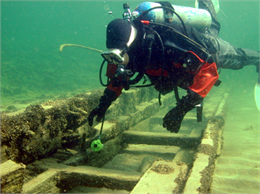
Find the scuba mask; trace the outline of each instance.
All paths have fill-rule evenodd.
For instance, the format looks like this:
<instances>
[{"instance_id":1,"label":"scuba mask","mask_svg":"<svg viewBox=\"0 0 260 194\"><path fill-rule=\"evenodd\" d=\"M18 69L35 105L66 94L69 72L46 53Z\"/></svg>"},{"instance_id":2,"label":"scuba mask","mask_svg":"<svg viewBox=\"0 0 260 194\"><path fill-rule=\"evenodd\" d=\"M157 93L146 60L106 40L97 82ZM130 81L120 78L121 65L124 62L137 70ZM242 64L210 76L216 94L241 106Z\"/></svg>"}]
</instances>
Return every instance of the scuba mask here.
<instances>
[{"instance_id":1,"label":"scuba mask","mask_svg":"<svg viewBox=\"0 0 260 194\"><path fill-rule=\"evenodd\" d=\"M122 64L124 61L124 54L128 51L130 46L133 42L135 39L137 35L137 29L134 27L129 23L130 24L126 24L129 26L129 39L121 40L124 39L126 34L119 34L121 33L120 28L115 30L117 30L120 32L117 37L116 31L114 35L109 35L110 39L108 42L110 43L107 45L108 50L101 53L101 55L108 63L112 63L116 65ZM123 36L124 38L123 38L119 36Z\"/></svg>"},{"instance_id":2,"label":"scuba mask","mask_svg":"<svg viewBox=\"0 0 260 194\"><path fill-rule=\"evenodd\" d=\"M117 65L122 64L124 61L124 57L123 57L125 53L125 51L118 49L110 49L110 50L102 52L101 55L108 63L111 63Z\"/></svg>"}]
</instances>

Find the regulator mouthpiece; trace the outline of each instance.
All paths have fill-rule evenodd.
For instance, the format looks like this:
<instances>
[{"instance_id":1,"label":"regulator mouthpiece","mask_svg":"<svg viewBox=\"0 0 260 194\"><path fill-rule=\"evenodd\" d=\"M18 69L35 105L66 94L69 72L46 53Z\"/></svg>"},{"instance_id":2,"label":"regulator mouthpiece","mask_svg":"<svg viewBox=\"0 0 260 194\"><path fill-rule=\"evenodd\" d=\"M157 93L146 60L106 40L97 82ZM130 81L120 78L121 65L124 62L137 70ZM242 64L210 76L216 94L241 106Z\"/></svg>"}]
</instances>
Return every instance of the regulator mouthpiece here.
<instances>
[{"instance_id":1,"label":"regulator mouthpiece","mask_svg":"<svg viewBox=\"0 0 260 194\"><path fill-rule=\"evenodd\" d=\"M111 63L116 65L120 64L124 62L124 58L123 56L125 52L121 50L117 49L110 49L110 50L102 52L101 55L108 63Z\"/></svg>"},{"instance_id":2,"label":"regulator mouthpiece","mask_svg":"<svg viewBox=\"0 0 260 194\"><path fill-rule=\"evenodd\" d=\"M101 139L96 139L98 140L94 140L91 144L91 148L94 152L98 152L98 151L102 150L102 149L104 146L100 140Z\"/></svg>"}]
</instances>

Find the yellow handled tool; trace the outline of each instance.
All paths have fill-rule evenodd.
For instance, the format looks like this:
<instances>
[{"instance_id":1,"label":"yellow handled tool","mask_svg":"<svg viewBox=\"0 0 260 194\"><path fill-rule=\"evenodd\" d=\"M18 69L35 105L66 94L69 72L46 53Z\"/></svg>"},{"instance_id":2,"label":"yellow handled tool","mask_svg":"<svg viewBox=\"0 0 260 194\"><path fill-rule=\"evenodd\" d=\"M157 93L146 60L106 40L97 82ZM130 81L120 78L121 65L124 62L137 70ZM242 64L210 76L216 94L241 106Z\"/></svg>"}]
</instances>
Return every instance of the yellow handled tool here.
<instances>
[{"instance_id":1,"label":"yellow handled tool","mask_svg":"<svg viewBox=\"0 0 260 194\"><path fill-rule=\"evenodd\" d=\"M100 53L104 51L97 49L85 46L73 44L63 44L61 45L60 46L59 51L62 52L64 47L77 47L84 48L90 50L95 51Z\"/></svg>"}]
</instances>

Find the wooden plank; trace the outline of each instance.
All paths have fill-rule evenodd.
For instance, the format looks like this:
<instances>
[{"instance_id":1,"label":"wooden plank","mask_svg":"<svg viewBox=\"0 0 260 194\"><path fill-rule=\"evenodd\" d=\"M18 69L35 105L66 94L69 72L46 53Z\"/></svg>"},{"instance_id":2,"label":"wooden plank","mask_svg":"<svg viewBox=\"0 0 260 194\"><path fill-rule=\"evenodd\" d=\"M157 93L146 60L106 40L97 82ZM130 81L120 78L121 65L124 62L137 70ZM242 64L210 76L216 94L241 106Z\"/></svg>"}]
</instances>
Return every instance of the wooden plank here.
<instances>
[{"instance_id":1,"label":"wooden plank","mask_svg":"<svg viewBox=\"0 0 260 194\"><path fill-rule=\"evenodd\" d=\"M135 185L136 185L139 180L142 174L134 171L123 171L111 169L100 168L85 166L79 166L77 167L71 167L63 171L61 171L61 173L59 177L57 186L63 190L67 190L76 186L81 185L79 186L96 187L105 187L110 189L125 190L131 191Z\"/></svg>"},{"instance_id":2,"label":"wooden plank","mask_svg":"<svg viewBox=\"0 0 260 194\"><path fill-rule=\"evenodd\" d=\"M125 131L123 134L123 140L125 143L134 144L146 144L155 145L153 144L160 145L172 145L177 146L183 148L195 148L200 144L201 136L190 136L181 134L165 133L144 132L136 131Z\"/></svg>"},{"instance_id":3,"label":"wooden plank","mask_svg":"<svg viewBox=\"0 0 260 194\"><path fill-rule=\"evenodd\" d=\"M142 173L134 171L126 171L111 169L99 168L88 166L77 166L77 167L65 165L64 164L55 162L55 160L51 159L39 161L38 165L42 168L48 169L31 180L23 185L23 193L44 193L48 191L48 193L62 193L66 191L71 189L76 186L99 187L105 187L109 189L117 189L132 190L139 180L142 174Z\"/></svg>"},{"instance_id":4,"label":"wooden plank","mask_svg":"<svg viewBox=\"0 0 260 194\"><path fill-rule=\"evenodd\" d=\"M178 165L177 163L168 161L160 160L154 162L151 167L147 170L138 183L131 192L131 194L148 193L179 193L181 188L180 186L185 182L185 177L188 169L187 165L183 163Z\"/></svg>"},{"instance_id":5,"label":"wooden plank","mask_svg":"<svg viewBox=\"0 0 260 194\"><path fill-rule=\"evenodd\" d=\"M20 163L15 163L14 161L10 160L8 160L0 165L1 171L0 169L1 183L1 193L21 193L22 189L22 185L24 181L25 170L26 166L24 164Z\"/></svg>"},{"instance_id":6,"label":"wooden plank","mask_svg":"<svg viewBox=\"0 0 260 194\"><path fill-rule=\"evenodd\" d=\"M180 147L175 146L157 145L138 144L137 144L129 144L127 148L124 149L124 152L130 152L136 154L164 154L168 155L173 154L175 155L180 149Z\"/></svg>"}]
</instances>

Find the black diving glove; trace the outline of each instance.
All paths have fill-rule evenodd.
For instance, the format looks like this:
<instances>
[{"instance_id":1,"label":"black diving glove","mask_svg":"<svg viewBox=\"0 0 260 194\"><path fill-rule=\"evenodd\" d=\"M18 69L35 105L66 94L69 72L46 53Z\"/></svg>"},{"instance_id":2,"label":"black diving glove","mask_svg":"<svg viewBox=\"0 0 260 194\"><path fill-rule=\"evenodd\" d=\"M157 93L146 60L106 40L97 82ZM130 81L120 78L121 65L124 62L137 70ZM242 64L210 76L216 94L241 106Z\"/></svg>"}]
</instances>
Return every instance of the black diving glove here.
<instances>
[{"instance_id":1,"label":"black diving glove","mask_svg":"<svg viewBox=\"0 0 260 194\"><path fill-rule=\"evenodd\" d=\"M99 105L91 111L88 117L88 122L91 127L93 124L93 120L96 115L96 121L100 122L101 120L105 115L107 109L108 109L112 102L113 101L117 98L116 94L113 91L106 89L103 96L101 97L99 101L100 101Z\"/></svg>"},{"instance_id":2,"label":"black diving glove","mask_svg":"<svg viewBox=\"0 0 260 194\"><path fill-rule=\"evenodd\" d=\"M187 101L187 97L183 97L177 104L177 106L169 111L165 116L163 119L163 126L165 129L166 127L168 131L178 133L179 129L180 129L181 123L186 113L193 109L196 106L188 102Z\"/></svg>"}]
</instances>

